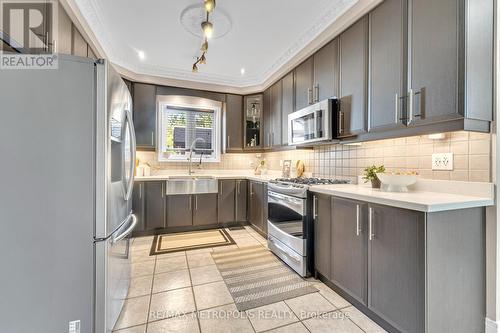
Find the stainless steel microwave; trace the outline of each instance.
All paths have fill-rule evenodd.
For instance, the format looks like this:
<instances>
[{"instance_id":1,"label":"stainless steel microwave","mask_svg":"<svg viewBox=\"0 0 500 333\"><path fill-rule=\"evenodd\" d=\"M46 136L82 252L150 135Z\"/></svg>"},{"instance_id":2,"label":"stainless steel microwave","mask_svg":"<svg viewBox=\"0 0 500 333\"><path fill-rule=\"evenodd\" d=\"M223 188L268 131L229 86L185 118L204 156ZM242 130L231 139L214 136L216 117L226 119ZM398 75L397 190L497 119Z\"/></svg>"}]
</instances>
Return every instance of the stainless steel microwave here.
<instances>
[{"instance_id":1,"label":"stainless steel microwave","mask_svg":"<svg viewBox=\"0 0 500 333\"><path fill-rule=\"evenodd\" d=\"M339 109L339 100L335 98L331 98L317 103L295 112L288 115L288 139L289 145L299 145L331 140L335 137L336 130L333 128L337 122L334 121Z\"/></svg>"}]
</instances>

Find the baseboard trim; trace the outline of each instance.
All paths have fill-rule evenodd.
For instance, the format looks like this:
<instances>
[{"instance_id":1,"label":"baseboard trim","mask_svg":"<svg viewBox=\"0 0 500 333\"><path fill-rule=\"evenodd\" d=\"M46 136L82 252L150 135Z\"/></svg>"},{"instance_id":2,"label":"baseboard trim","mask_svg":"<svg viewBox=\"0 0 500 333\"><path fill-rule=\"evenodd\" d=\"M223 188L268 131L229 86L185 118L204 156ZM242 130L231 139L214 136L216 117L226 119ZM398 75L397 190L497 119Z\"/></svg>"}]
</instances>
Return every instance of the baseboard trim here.
<instances>
[{"instance_id":1,"label":"baseboard trim","mask_svg":"<svg viewBox=\"0 0 500 333\"><path fill-rule=\"evenodd\" d=\"M500 322L496 322L488 318L486 318L485 321L485 333L500 333Z\"/></svg>"}]
</instances>

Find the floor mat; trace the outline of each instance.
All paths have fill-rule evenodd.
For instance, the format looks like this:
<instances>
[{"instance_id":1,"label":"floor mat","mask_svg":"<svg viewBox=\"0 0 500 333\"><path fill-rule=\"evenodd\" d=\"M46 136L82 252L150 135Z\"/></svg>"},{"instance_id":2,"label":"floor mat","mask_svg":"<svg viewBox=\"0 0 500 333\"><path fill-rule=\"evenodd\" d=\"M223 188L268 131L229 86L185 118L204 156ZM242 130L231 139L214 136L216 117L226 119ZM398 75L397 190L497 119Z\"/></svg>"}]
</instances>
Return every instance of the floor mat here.
<instances>
[{"instance_id":1,"label":"floor mat","mask_svg":"<svg viewBox=\"0 0 500 333\"><path fill-rule=\"evenodd\" d=\"M198 249L231 245L236 244L227 231L223 229L213 229L209 230L185 232L158 235L154 237L150 255L155 255L174 252Z\"/></svg>"},{"instance_id":2,"label":"floor mat","mask_svg":"<svg viewBox=\"0 0 500 333\"><path fill-rule=\"evenodd\" d=\"M251 246L238 249L234 249L212 253L212 256L234 300L238 310L242 311L319 291L302 278L264 247L260 246Z\"/></svg>"}]
</instances>

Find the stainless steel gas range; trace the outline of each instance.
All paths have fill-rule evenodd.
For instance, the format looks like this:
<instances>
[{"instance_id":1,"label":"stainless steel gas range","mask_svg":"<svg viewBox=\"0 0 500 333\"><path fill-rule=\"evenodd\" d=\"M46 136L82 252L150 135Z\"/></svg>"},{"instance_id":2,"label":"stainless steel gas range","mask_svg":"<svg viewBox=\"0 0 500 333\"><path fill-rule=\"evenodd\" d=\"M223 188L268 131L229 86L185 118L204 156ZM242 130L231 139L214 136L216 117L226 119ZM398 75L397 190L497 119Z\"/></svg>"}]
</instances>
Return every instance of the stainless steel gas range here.
<instances>
[{"instance_id":1,"label":"stainless steel gas range","mask_svg":"<svg viewBox=\"0 0 500 333\"><path fill-rule=\"evenodd\" d=\"M293 269L302 276L309 276L314 268L313 240L314 236L313 211L312 196L308 190L310 185L331 184L346 184L350 181L329 179L311 178L279 178L268 183L268 248L279 257Z\"/></svg>"}]
</instances>

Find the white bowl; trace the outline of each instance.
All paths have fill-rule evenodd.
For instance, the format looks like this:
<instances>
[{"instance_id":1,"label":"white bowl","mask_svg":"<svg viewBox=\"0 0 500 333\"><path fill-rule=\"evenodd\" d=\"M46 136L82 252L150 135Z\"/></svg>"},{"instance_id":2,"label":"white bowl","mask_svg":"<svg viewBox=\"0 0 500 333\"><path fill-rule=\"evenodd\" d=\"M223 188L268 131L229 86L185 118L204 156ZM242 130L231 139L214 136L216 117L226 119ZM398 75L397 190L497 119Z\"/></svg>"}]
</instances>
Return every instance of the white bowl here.
<instances>
[{"instance_id":1,"label":"white bowl","mask_svg":"<svg viewBox=\"0 0 500 333\"><path fill-rule=\"evenodd\" d=\"M415 184L417 182L418 176L416 175L397 175L381 173L377 173L377 177L381 180L381 190L389 192L408 192L408 186Z\"/></svg>"}]
</instances>

